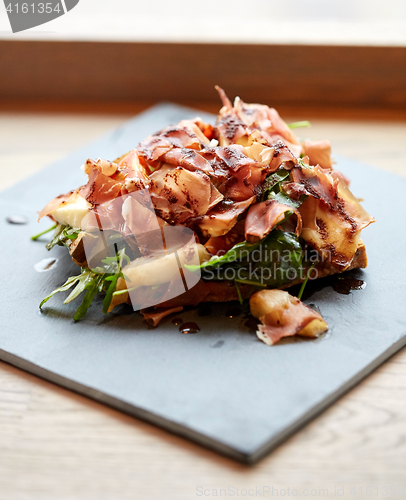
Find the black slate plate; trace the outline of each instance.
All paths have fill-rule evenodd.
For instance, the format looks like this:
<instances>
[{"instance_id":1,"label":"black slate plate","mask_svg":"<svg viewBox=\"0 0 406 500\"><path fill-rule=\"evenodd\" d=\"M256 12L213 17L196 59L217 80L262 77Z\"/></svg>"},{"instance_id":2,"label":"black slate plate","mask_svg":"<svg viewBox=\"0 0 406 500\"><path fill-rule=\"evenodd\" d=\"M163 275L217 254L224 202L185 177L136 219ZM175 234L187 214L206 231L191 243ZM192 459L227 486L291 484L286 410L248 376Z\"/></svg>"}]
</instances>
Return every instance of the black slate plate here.
<instances>
[{"instance_id":1,"label":"black slate plate","mask_svg":"<svg viewBox=\"0 0 406 500\"><path fill-rule=\"evenodd\" d=\"M406 244L404 225L406 218L406 179L339 157L337 167L352 179L352 189L356 195L365 198L364 206L379 220L364 231L363 237L368 251L369 265L368 270L352 272L352 276L365 281L366 287L346 295L339 294L330 286L315 292L307 302L317 304L331 328L327 335L314 341L294 340L267 348L245 324L243 315L231 319L226 316L229 305L213 305L211 316L200 316L193 310L180 314L184 321L196 321L202 330L198 335L182 335L169 319L155 330L148 328L140 316L124 306L117 313L101 316L101 301L93 305L87 318L76 325L72 319L75 305L62 306L62 297L52 298L42 315L38 310L40 300L77 270L64 250L58 247L48 254L42 242L31 242L29 236L48 226L47 222L36 225L36 212L51 198L83 183L83 174L78 168L87 157L115 158L136 145L140 139L170 123L198 114L211 121L212 116L170 104L163 104L153 108L79 151L1 194L0 207L2 282L0 289L1 328L0 333L0 358L23 369L200 443L238 460L249 463L255 462L316 415L406 344L406 329L404 311L406 300L404 248ZM57 266L47 272L38 273L33 266L43 258L57 257ZM5 217L15 213L27 216L30 224L20 226L8 224Z\"/></svg>"}]
</instances>

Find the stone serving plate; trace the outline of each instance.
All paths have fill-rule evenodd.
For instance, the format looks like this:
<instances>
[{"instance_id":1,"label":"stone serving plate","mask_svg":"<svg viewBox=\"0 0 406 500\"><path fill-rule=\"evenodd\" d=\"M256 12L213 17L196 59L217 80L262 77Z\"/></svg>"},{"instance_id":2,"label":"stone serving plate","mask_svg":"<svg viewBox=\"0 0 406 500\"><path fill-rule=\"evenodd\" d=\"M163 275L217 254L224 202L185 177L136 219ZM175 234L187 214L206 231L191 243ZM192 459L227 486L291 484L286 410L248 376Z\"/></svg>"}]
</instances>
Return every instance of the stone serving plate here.
<instances>
[{"instance_id":1,"label":"stone serving plate","mask_svg":"<svg viewBox=\"0 0 406 500\"><path fill-rule=\"evenodd\" d=\"M254 463L326 408L406 344L406 323L404 317L406 298L404 251L406 247L406 179L342 158L338 158L338 168L352 179L352 191L365 200L364 207L378 219L362 234L368 251L369 265L366 270L351 272L350 276L364 282L365 288L341 295L328 285L314 292L306 302L316 304L330 325L329 333L316 340L290 339L270 348L258 340L242 314L229 319L229 304L212 305L210 315L199 315L199 309L192 309L180 314L183 321L195 321L202 330L196 335L182 335L169 318L155 330L147 326L140 314L125 306L103 317L100 298L94 303L85 319L77 323L71 319L78 304L62 305L63 296L52 297L41 314L37 308L42 298L78 271L64 248L56 247L50 253L45 249L46 237L34 243L29 237L50 225L47 221L36 222L36 213L52 198L84 183L84 174L79 168L88 157L112 159L133 148L147 135L181 119L199 115L212 122L213 116L171 104L161 104L136 117L117 129L21 183L0 194L1 264L0 310L1 314L0 358L15 366L192 440L242 462ZM38 272L34 266L44 258L57 258L56 264L48 272ZM25 226L6 223L6 217L13 214L25 215L30 221Z\"/></svg>"}]
</instances>

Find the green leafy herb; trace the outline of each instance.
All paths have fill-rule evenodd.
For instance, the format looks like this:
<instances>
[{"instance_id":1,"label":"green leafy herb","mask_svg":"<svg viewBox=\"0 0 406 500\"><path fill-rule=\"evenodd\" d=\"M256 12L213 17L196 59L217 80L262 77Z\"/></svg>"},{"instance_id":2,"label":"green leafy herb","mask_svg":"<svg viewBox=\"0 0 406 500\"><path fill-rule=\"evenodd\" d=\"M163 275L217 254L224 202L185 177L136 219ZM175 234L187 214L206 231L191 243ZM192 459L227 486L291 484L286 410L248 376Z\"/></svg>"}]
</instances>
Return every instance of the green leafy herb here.
<instances>
[{"instance_id":1,"label":"green leafy herb","mask_svg":"<svg viewBox=\"0 0 406 500\"><path fill-rule=\"evenodd\" d=\"M259 246L261 242L259 241L255 243L251 244L245 241L235 245L227 252L221 256L216 256L212 257L209 261L204 262L199 265L184 265L187 269L193 272L199 269L203 269L209 267L215 268L220 266L220 265L232 262L241 259L244 255L248 254L254 250Z\"/></svg>"},{"instance_id":2,"label":"green leafy herb","mask_svg":"<svg viewBox=\"0 0 406 500\"><path fill-rule=\"evenodd\" d=\"M236 275L235 282L250 284L263 287L267 286L275 288L296 280L300 273L302 265L302 248L295 234L277 230L273 230L261 243L255 251L251 253L248 257L227 266L222 266L220 270L215 273L220 279L225 279L232 274L227 268L232 267Z\"/></svg>"},{"instance_id":3,"label":"green leafy herb","mask_svg":"<svg viewBox=\"0 0 406 500\"><path fill-rule=\"evenodd\" d=\"M77 310L73 320L78 321L84 317L90 306L93 300L99 291L102 291L103 279L103 275L96 275L90 282L86 284L85 288L86 292L84 297L82 303Z\"/></svg>"},{"instance_id":4,"label":"green leafy herb","mask_svg":"<svg viewBox=\"0 0 406 500\"><path fill-rule=\"evenodd\" d=\"M263 196L263 200L271 200L273 199L280 203L291 207L295 209L299 208L306 198L306 196L302 196L297 200L293 199L284 191L282 183L286 180L289 180L289 171L282 168L274 173L268 176L265 183L265 190ZM292 212L286 212L286 220L293 214L293 210ZM300 165L309 168L300 160L298 160Z\"/></svg>"},{"instance_id":5,"label":"green leafy herb","mask_svg":"<svg viewBox=\"0 0 406 500\"><path fill-rule=\"evenodd\" d=\"M291 129L306 127L311 127L311 123L308 121L298 121L296 122L295 122L288 124L288 127Z\"/></svg>"},{"instance_id":6,"label":"green leafy herb","mask_svg":"<svg viewBox=\"0 0 406 500\"><path fill-rule=\"evenodd\" d=\"M254 244L243 242L236 245L223 256L213 258L209 261L203 263L199 266L186 266L189 270L194 271L200 267L202 271L202 277L207 280L232 280L236 283L242 283L262 287L277 287L295 281L300 274L303 254L301 246L295 234L283 231L273 230L266 238Z\"/></svg>"},{"instance_id":7,"label":"green leafy herb","mask_svg":"<svg viewBox=\"0 0 406 500\"><path fill-rule=\"evenodd\" d=\"M298 159L298 164L303 168L308 169L312 169L313 167L304 163L302 157L301 157L299 158Z\"/></svg>"},{"instance_id":8,"label":"green leafy herb","mask_svg":"<svg viewBox=\"0 0 406 500\"><path fill-rule=\"evenodd\" d=\"M299 208L301 204L301 203L300 199L299 201L294 200L282 190L277 193L270 192L268 196L268 200L272 200L273 199L282 204L286 205L295 209ZM287 217L285 218L289 218L293 213L293 211L289 211L287 212L286 213Z\"/></svg>"},{"instance_id":9,"label":"green leafy herb","mask_svg":"<svg viewBox=\"0 0 406 500\"><path fill-rule=\"evenodd\" d=\"M125 253L124 248L116 253L116 257L108 257L103 261L105 264L110 266L110 269L114 270L114 275L111 275L106 278L105 277L105 281L109 281L110 283L107 289L105 297L103 301L103 313L106 314L110 306L113 296L116 291L117 283L119 278L126 278L122 272L123 262L127 264L131 261Z\"/></svg>"},{"instance_id":10,"label":"green leafy herb","mask_svg":"<svg viewBox=\"0 0 406 500\"><path fill-rule=\"evenodd\" d=\"M302 297L306 286L309 279L312 271L315 266L316 262L315 261L309 269L307 273L305 281L303 282L299 291L298 296L298 297L300 301Z\"/></svg>"},{"instance_id":11,"label":"green leafy herb","mask_svg":"<svg viewBox=\"0 0 406 500\"><path fill-rule=\"evenodd\" d=\"M235 279L234 282L236 288L239 301L241 305L243 304L243 300L239 286L237 281Z\"/></svg>"},{"instance_id":12,"label":"green leafy herb","mask_svg":"<svg viewBox=\"0 0 406 500\"><path fill-rule=\"evenodd\" d=\"M82 274L78 276L74 276L69 278L68 279L65 283L65 284L51 292L48 296L44 298L40 304L40 310L44 304L54 295L60 292L61 292L65 291L69 289L74 285L79 282L79 281L82 276L83 272L82 273Z\"/></svg>"},{"instance_id":13,"label":"green leafy herb","mask_svg":"<svg viewBox=\"0 0 406 500\"><path fill-rule=\"evenodd\" d=\"M47 250L51 250L55 245L66 246L68 244L67 240L71 240L76 239L81 231L71 228L71 227L58 224L53 238L51 242L46 245Z\"/></svg>"},{"instance_id":14,"label":"green leafy herb","mask_svg":"<svg viewBox=\"0 0 406 500\"><path fill-rule=\"evenodd\" d=\"M284 169L280 169L275 172L269 175L266 179L264 189L264 199L268 199L267 198L270 192L277 192L280 190L280 186L283 181L289 177L289 171Z\"/></svg>"},{"instance_id":15,"label":"green leafy herb","mask_svg":"<svg viewBox=\"0 0 406 500\"><path fill-rule=\"evenodd\" d=\"M57 225L55 224L46 230L31 237L31 240L35 241L41 236L48 233L49 232L55 229L56 229Z\"/></svg>"},{"instance_id":16,"label":"green leafy herb","mask_svg":"<svg viewBox=\"0 0 406 500\"><path fill-rule=\"evenodd\" d=\"M40 305L40 309L54 294L66 291L76 285L64 303L68 303L78 297L82 292L86 292L82 302L74 316L75 321L78 321L84 317L97 293L106 290L106 294L103 303L103 312L106 314L110 306L113 295L116 289L119 278L124 276L122 271L123 263L129 263L129 258L125 254L124 249L117 251L116 255L102 260L102 266L94 269L83 268L80 275L69 278L64 285L55 290L44 299Z\"/></svg>"},{"instance_id":17,"label":"green leafy herb","mask_svg":"<svg viewBox=\"0 0 406 500\"><path fill-rule=\"evenodd\" d=\"M279 169L274 173L268 176L265 183L265 188L263 196L263 200L269 200L274 199L280 203L284 204L296 209L300 207L301 201L294 200L284 191L282 186L282 182L289 179L289 171L283 169ZM291 212L287 212L287 219L292 215L293 211Z\"/></svg>"},{"instance_id":18,"label":"green leafy herb","mask_svg":"<svg viewBox=\"0 0 406 500\"><path fill-rule=\"evenodd\" d=\"M80 295L85 289L88 284L93 281L95 277L95 273L88 269L84 269L77 282L76 286L72 291L69 296L65 299L64 304L66 304L70 302Z\"/></svg>"},{"instance_id":19,"label":"green leafy herb","mask_svg":"<svg viewBox=\"0 0 406 500\"><path fill-rule=\"evenodd\" d=\"M105 297L103 301L103 313L106 314L110 306L113 296L113 295L116 290L117 284L119 278L119 274L117 274L110 278L112 278L107 290L106 293Z\"/></svg>"}]
</instances>

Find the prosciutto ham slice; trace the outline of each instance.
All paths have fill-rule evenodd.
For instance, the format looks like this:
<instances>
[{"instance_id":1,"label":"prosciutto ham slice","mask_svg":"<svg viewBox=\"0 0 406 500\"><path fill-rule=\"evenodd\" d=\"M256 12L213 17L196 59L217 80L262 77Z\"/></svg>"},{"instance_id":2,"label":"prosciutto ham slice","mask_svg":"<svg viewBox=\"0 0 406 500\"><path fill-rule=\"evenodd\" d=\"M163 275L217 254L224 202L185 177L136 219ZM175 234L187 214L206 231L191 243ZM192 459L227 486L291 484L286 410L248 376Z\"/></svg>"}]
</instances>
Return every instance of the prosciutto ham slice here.
<instances>
[{"instance_id":1,"label":"prosciutto ham slice","mask_svg":"<svg viewBox=\"0 0 406 500\"><path fill-rule=\"evenodd\" d=\"M122 194L123 194L141 189L144 189L149 186L148 173L145 168L141 163L136 150L132 150L121 158L119 161L118 166L120 172L125 178L124 187L123 185Z\"/></svg>"},{"instance_id":2,"label":"prosciutto ham slice","mask_svg":"<svg viewBox=\"0 0 406 500\"><path fill-rule=\"evenodd\" d=\"M297 334L310 337L316 337L328 329L328 326L319 313L310 308L301 302L297 297L291 296L288 292L280 290L263 290L254 294L250 300L250 307L252 315L260 320L257 333L258 338L268 345L272 345L285 337L293 336Z\"/></svg>"},{"instance_id":3,"label":"prosciutto ham slice","mask_svg":"<svg viewBox=\"0 0 406 500\"><path fill-rule=\"evenodd\" d=\"M80 189L79 194L85 198L87 202L95 206L105 203L115 198L120 194L123 183L112 178L104 174L96 168L92 168L89 177L88 183Z\"/></svg>"},{"instance_id":4,"label":"prosciutto ham slice","mask_svg":"<svg viewBox=\"0 0 406 500\"><path fill-rule=\"evenodd\" d=\"M82 220L82 225L81 223L82 230L91 231L97 229L106 231L110 230L123 231L124 221L122 214L122 206L123 202L122 197L119 197L102 204L91 208L86 216Z\"/></svg>"},{"instance_id":5,"label":"prosciutto ham slice","mask_svg":"<svg viewBox=\"0 0 406 500\"><path fill-rule=\"evenodd\" d=\"M343 179L339 177L333 177L330 172L318 166L313 168L297 168L290 172L295 182L289 184L288 192L309 196L299 209L303 223L302 238L320 253L324 260L328 260L338 269L342 271L349 266L356 252L362 229L376 220L367 213L350 191Z\"/></svg>"},{"instance_id":6,"label":"prosciutto ham slice","mask_svg":"<svg viewBox=\"0 0 406 500\"><path fill-rule=\"evenodd\" d=\"M217 90L223 103L223 107L220 111L216 125L220 135L220 145L227 145L233 143L241 144L245 146L250 135L254 130L258 130L262 138L270 145L280 140L289 147L296 156L300 154L302 147L298 139L289 127L282 119L276 110L265 105L257 104L247 104L237 97L234 102L233 106L222 88L216 87Z\"/></svg>"},{"instance_id":7,"label":"prosciutto ham slice","mask_svg":"<svg viewBox=\"0 0 406 500\"><path fill-rule=\"evenodd\" d=\"M138 155L147 162L156 162L164 154L174 148L184 148L196 150L202 149L202 147L210 142L206 136L202 132L195 122L189 120L185 120L175 127L167 127L156 134L150 136L139 144L137 151Z\"/></svg>"},{"instance_id":8,"label":"prosciutto ham slice","mask_svg":"<svg viewBox=\"0 0 406 500\"><path fill-rule=\"evenodd\" d=\"M298 236L301 232L302 226L302 219L299 211L287 205L282 204L275 200L269 200L253 205L249 210L245 222L245 237L248 242L252 243L262 239L266 236L286 218L286 214L293 212L296 217L296 227L295 232Z\"/></svg>"},{"instance_id":9,"label":"prosciutto ham slice","mask_svg":"<svg viewBox=\"0 0 406 500\"><path fill-rule=\"evenodd\" d=\"M150 192L152 201L159 216L170 224L183 224L189 219L207 214L212 192L209 177L203 173L193 172L180 167L175 168L170 165L165 165L150 176Z\"/></svg>"},{"instance_id":10,"label":"prosciutto ham slice","mask_svg":"<svg viewBox=\"0 0 406 500\"><path fill-rule=\"evenodd\" d=\"M209 162L201 155L192 149L182 148L173 148L161 156L162 161L175 166L180 166L188 170L193 171L201 171L207 174L213 174L213 169Z\"/></svg>"},{"instance_id":11,"label":"prosciutto ham slice","mask_svg":"<svg viewBox=\"0 0 406 500\"><path fill-rule=\"evenodd\" d=\"M199 224L199 227L205 237L216 237L225 235L235 226L238 216L245 212L245 211L251 204L255 202L256 198L257 197L253 196L245 201L238 202L228 201L224 201L218 204L204 216L202 220Z\"/></svg>"},{"instance_id":12,"label":"prosciutto ham slice","mask_svg":"<svg viewBox=\"0 0 406 500\"><path fill-rule=\"evenodd\" d=\"M331 153L331 146L330 141L326 140L305 140L302 144L302 154L309 158L310 165L314 166L319 165L324 169L331 170L332 166Z\"/></svg>"}]
</instances>

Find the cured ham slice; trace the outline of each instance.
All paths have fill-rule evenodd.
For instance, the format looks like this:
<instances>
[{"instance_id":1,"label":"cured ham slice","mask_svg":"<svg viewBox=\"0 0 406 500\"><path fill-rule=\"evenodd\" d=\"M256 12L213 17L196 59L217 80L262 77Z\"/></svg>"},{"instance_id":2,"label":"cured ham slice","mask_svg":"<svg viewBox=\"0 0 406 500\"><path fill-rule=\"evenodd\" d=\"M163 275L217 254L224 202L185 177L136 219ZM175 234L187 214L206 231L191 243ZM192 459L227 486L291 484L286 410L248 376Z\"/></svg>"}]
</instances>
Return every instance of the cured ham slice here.
<instances>
[{"instance_id":1,"label":"cured ham slice","mask_svg":"<svg viewBox=\"0 0 406 500\"><path fill-rule=\"evenodd\" d=\"M204 216L202 220L199 224L199 226L204 236L211 237L216 237L225 235L235 226L238 216L242 214L251 204L255 202L256 198L257 197L253 196L245 201L238 202L228 201L224 201L218 204Z\"/></svg>"},{"instance_id":2,"label":"cured ham slice","mask_svg":"<svg viewBox=\"0 0 406 500\"><path fill-rule=\"evenodd\" d=\"M217 90L223 103L223 107L220 111L216 125L219 131L220 145L228 145L232 143L247 145L248 137L253 130L259 130L262 138L266 139L269 145L281 140L291 149L296 156L299 156L302 147L299 141L293 132L282 119L276 110L265 105L257 104L247 104L237 96L233 106L222 88L216 87Z\"/></svg>"},{"instance_id":3,"label":"cured ham slice","mask_svg":"<svg viewBox=\"0 0 406 500\"><path fill-rule=\"evenodd\" d=\"M197 125L193 121L188 120L181 122L177 127L168 127L164 129L156 134L150 136L140 143L137 149L137 153L147 162L156 162L164 154L174 148L184 148L196 150L202 149L202 146L210 142Z\"/></svg>"},{"instance_id":4,"label":"cured ham slice","mask_svg":"<svg viewBox=\"0 0 406 500\"><path fill-rule=\"evenodd\" d=\"M247 104L238 97L235 99L234 108L238 116L247 126L257 128L269 134L269 135L276 134L282 137L291 144L300 144L294 133L282 119L276 109L260 104Z\"/></svg>"},{"instance_id":5,"label":"cured ham slice","mask_svg":"<svg viewBox=\"0 0 406 500\"><path fill-rule=\"evenodd\" d=\"M133 150L128 153L122 157L119 161L118 166L121 174L125 175L125 184L124 188L125 192L129 192L140 189L145 189L148 185L148 174L144 166L141 164L136 150ZM130 188L131 182L134 187L132 189Z\"/></svg>"},{"instance_id":6,"label":"cured ham slice","mask_svg":"<svg viewBox=\"0 0 406 500\"><path fill-rule=\"evenodd\" d=\"M244 240L244 236L240 231L236 230L239 223L237 223L227 234L222 236L216 237L212 237L204 244L205 248L209 251L211 255L216 255L220 256L223 255L235 245L243 241Z\"/></svg>"},{"instance_id":7,"label":"cured ham slice","mask_svg":"<svg viewBox=\"0 0 406 500\"><path fill-rule=\"evenodd\" d=\"M296 226L295 233L299 235L302 228L302 221L300 213L295 209L290 206L282 204L275 200L269 200L253 205L249 210L245 222L245 237L248 242L252 243L262 239L267 235L286 218L286 215L293 212L296 217Z\"/></svg>"},{"instance_id":8,"label":"cured ham slice","mask_svg":"<svg viewBox=\"0 0 406 500\"><path fill-rule=\"evenodd\" d=\"M213 173L213 169L209 162L202 156L192 149L180 148L173 148L161 156L162 161L170 164L176 166L180 166L187 169L191 171L199 170L208 174Z\"/></svg>"},{"instance_id":9,"label":"cured ham slice","mask_svg":"<svg viewBox=\"0 0 406 500\"><path fill-rule=\"evenodd\" d=\"M206 157L211 159L211 164L215 173L212 174L213 182L217 182L216 186L218 190L228 198L235 201L244 201L259 193L261 189L261 185L265 178L268 170L267 166L248 157L244 152L244 148L237 146L228 147L219 147L213 148L203 153Z\"/></svg>"},{"instance_id":10,"label":"cured ham slice","mask_svg":"<svg viewBox=\"0 0 406 500\"><path fill-rule=\"evenodd\" d=\"M208 207L208 211L209 210L219 203L225 198L211 182L210 187L211 190L209 203Z\"/></svg>"},{"instance_id":11,"label":"cured ham slice","mask_svg":"<svg viewBox=\"0 0 406 500\"><path fill-rule=\"evenodd\" d=\"M81 226L82 226L82 230L91 231L94 229L104 230L105 231L110 230L121 231L124 224L124 220L122 216L122 207L123 201L122 197L119 197L102 204L91 208L88 214L83 218Z\"/></svg>"},{"instance_id":12,"label":"cured ham slice","mask_svg":"<svg viewBox=\"0 0 406 500\"><path fill-rule=\"evenodd\" d=\"M299 209L303 223L302 238L320 253L324 260L328 260L339 270L345 270L350 264L357 249L361 230L376 220L367 213L350 191L343 179L339 177L334 177L326 170L317 167L313 168L296 168L291 172L295 183L290 183L288 191L305 194L309 196Z\"/></svg>"},{"instance_id":13,"label":"cured ham slice","mask_svg":"<svg viewBox=\"0 0 406 500\"><path fill-rule=\"evenodd\" d=\"M310 165L316 166L317 165L325 169L331 170L332 166L331 153L331 146L330 141L326 140L305 140L302 144L302 153L309 158Z\"/></svg>"},{"instance_id":14,"label":"cured ham slice","mask_svg":"<svg viewBox=\"0 0 406 500\"><path fill-rule=\"evenodd\" d=\"M88 183L80 189L79 194L85 198L87 202L94 206L100 205L115 198L120 194L123 183L112 178L104 174L96 168L92 168L89 177Z\"/></svg>"},{"instance_id":15,"label":"cured ham slice","mask_svg":"<svg viewBox=\"0 0 406 500\"><path fill-rule=\"evenodd\" d=\"M328 329L327 323L323 319L319 313L310 308L300 301L297 297L291 296L288 292L280 290L263 290L252 295L250 302L251 314L260 320L257 333L258 338L268 345L272 345L285 337L293 336L297 334L310 337L316 337Z\"/></svg>"},{"instance_id":16,"label":"cured ham slice","mask_svg":"<svg viewBox=\"0 0 406 500\"><path fill-rule=\"evenodd\" d=\"M193 120L183 120L179 122L178 127L187 130L196 136L199 140L202 145L211 143L209 137L204 134L206 133L211 137L213 133L213 127L205 123L198 117Z\"/></svg>"},{"instance_id":17,"label":"cured ham slice","mask_svg":"<svg viewBox=\"0 0 406 500\"><path fill-rule=\"evenodd\" d=\"M151 198L158 215L171 224L181 224L186 222L190 218L204 215L207 213L211 197L211 191L210 180L208 176L202 173L193 172L179 167L174 168L169 165L165 165L150 176L150 190Z\"/></svg>"},{"instance_id":18,"label":"cured ham slice","mask_svg":"<svg viewBox=\"0 0 406 500\"><path fill-rule=\"evenodd\" d=\"M287 163L284 168L288 169L292 168L297 162L296 158L290 150L281 140L273 144L274 151L273 158L270 164L270 172L276 171L283 163Z\"/></svg>"}]
</instances>

